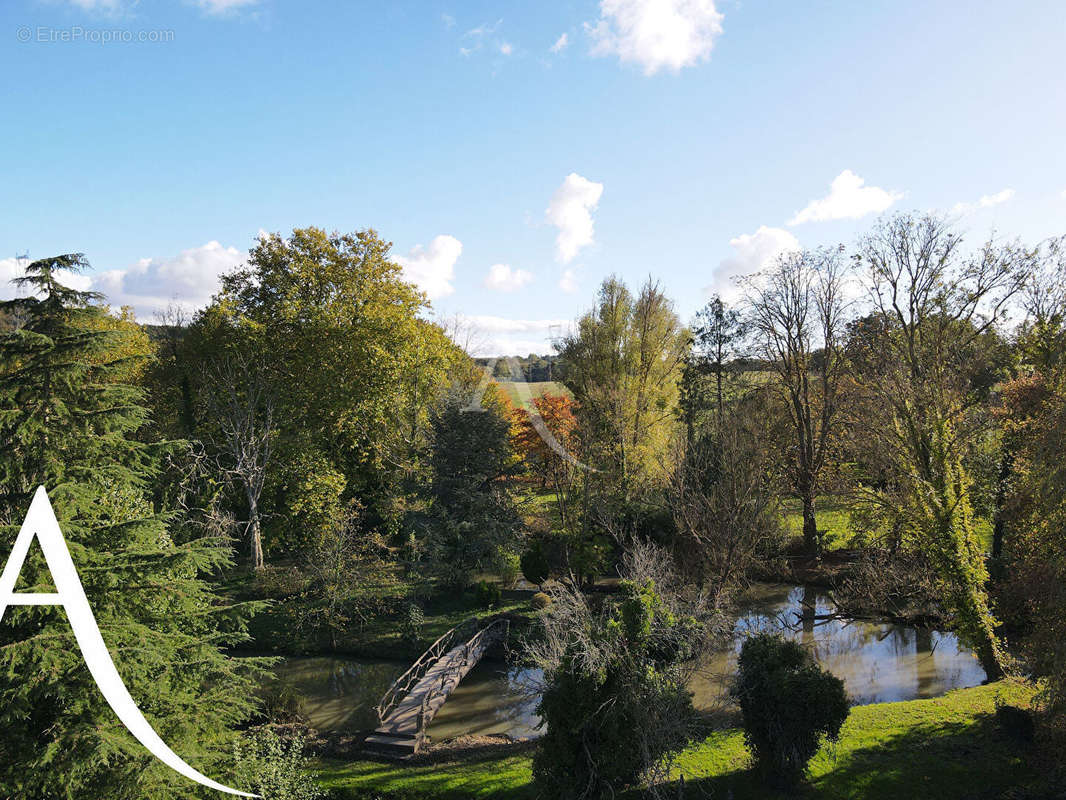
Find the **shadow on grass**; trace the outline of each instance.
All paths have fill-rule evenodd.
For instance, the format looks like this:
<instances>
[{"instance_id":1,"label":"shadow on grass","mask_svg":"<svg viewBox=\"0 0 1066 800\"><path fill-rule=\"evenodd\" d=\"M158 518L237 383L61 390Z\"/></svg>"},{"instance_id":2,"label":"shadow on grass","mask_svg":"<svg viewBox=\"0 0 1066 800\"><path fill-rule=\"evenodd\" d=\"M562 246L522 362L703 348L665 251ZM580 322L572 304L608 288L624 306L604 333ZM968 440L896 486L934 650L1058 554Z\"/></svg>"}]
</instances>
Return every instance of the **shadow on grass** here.
<instances>
[{"instance_id":1,"label":"shadow on grass","mask_svg":"<svg viewBox=\"0 0 1066 800\"><path fill-rule=\"evenodd\" d=\"M974 800L998 797L1005 791L1023 784L1034 776L1028 763L1029 747L1006 735L996 724L993 714L981 714L966 722L947 722L915 725L898 734L882 734L876 739L845 750L842 744L827 743L812 762L808 781L790 791L772 791L756 771L742 764L709 777L686 780L685 798L730 798L734 800L775 800L786 798L809 798L813 800L925 800Z\"/></svg>"}]
</instances>

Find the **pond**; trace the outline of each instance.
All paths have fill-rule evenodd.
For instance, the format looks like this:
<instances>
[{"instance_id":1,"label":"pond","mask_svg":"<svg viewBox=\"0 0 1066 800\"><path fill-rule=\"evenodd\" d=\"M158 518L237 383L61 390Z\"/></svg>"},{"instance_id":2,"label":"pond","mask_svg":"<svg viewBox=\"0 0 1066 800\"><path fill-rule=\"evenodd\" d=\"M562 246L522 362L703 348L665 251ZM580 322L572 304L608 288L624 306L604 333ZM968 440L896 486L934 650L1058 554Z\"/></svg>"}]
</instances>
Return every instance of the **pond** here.
<instances>
[{"instance_id":1,"label":"pond","mask_svg":"<svg viewBox=\"0 0 1066 800\"><path fill-rule=\"evenodd\" d=\"M843 679L852 702L858 704L934 697L953 689L979 685L986 677L976 658L950 633L899 625L822 618L835 610L823 590L801 586L759 585L746 597L735 625L733 646L711 655L701 665L691 684L696 707L710 710L725 701L725 693L733 673L740 644L751 630L775 629L807 646L822 665ZM357 731L372 728L376 722L372 708L395 678L407 668L406 663L330 657L292 657L276 667L276 675L299 696L312 725L323 731ZM487 661L478 665L454 692L427 730L436 741L472 734L505 734L519 738L537 735L536 701L529 689L539 676L533 671Z\"/></svg>"}]
</instances>

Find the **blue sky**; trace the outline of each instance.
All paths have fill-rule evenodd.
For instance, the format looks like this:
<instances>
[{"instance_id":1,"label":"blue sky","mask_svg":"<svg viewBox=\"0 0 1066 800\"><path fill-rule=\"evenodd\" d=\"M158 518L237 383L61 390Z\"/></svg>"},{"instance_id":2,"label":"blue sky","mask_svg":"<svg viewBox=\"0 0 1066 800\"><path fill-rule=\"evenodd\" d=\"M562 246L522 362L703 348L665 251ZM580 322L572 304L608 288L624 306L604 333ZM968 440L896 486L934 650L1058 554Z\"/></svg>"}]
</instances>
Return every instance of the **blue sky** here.
<instances>
[{"instance_id":1,"label":"blue sky","mask_svg":"<svg viewBox=\"0 0 1066 800\"><path fill-rule=\"evenodd\" d=\"M938 209L954 213L973 244L992 232L1033 242L1066 230L1066 3L946 2L802 3L708 0L570 0L566 2L297 2L290 0L6 0L0 8L0 277L15 272L14 255L85 251L97 273L89 280L151 321L153 309L175 298L193 308L212 294L217 273L240 261L260 230L285 232L308 224L342 231L374 226L432 298L438 314L465 314L480 326L484 351L547 351L548 324L571 319L591 304L598 281L613 271L635 286L650 274L660 279L686 320L705 301L707 287L729 288L728 276L758 268L783 247L853 241L882 211Z\"/></svg>"}]
</instances>

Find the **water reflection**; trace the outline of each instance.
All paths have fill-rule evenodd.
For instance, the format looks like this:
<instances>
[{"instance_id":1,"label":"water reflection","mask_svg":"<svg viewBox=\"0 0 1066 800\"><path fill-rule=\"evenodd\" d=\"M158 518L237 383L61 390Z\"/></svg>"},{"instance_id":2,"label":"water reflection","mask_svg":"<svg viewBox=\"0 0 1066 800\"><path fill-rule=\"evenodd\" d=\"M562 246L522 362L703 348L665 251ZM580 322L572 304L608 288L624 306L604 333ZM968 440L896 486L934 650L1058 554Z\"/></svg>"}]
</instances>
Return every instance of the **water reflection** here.
<instances>
[{"instance_id":1,"label":"water reflection","mask_svg":"<svg viewBox=\"0 0 1066 800\"><path fill-rule=\"evenodd\" d=\"M979 685L986 677L978 662L953 634L902 626L832 619L833 605L823 592L810 587L760 586L742 603L743 612L736 621L733 646L710 656L701 666L691 685L696 706L707 710L723 703L742 641L751 631L778 630L810 649L821 664L843 679L852 702L860 704L937 696L951 689ZM322 730L360 730L374 726L373 706L392 681L405 668L405 664L329 658L296 658L287 660L277 671L304 699L304 708L314 726ZM510 668L501 663L483 662L470 673L446 703L428 730L437 741L460 735L502 733L517 737L537 735L536 699L529 694L539 675L534 671Z\"/></svg>"}]
</instances>

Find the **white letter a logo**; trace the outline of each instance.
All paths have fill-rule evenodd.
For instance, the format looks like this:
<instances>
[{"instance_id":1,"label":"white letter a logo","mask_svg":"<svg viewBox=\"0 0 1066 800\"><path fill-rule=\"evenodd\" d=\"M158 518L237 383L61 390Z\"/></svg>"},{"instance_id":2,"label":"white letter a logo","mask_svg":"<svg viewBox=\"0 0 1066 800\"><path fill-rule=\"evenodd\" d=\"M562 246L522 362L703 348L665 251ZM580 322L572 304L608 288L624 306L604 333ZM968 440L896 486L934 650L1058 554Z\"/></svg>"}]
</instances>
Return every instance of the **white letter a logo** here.
<instances>
[{"instance_id":1,"label":"white letter a logo","mask_svg":"<svg viewBox=\"0 0 1066 800\"><path fill-rule=\"evenodd\" d=\"M200 784L225 793L247 797L259 796L229 788L210 779L187 764L162 741L142 714L122 681L103 640L43 485L38 488L0 579L0 623L8 605L63 605L74 634L90 672L106 700L129 731L154 755L177 772ZM14 593L15 584L35 535L38 539L57 591L53 594Z\"/></svg>"}]
</instances>

